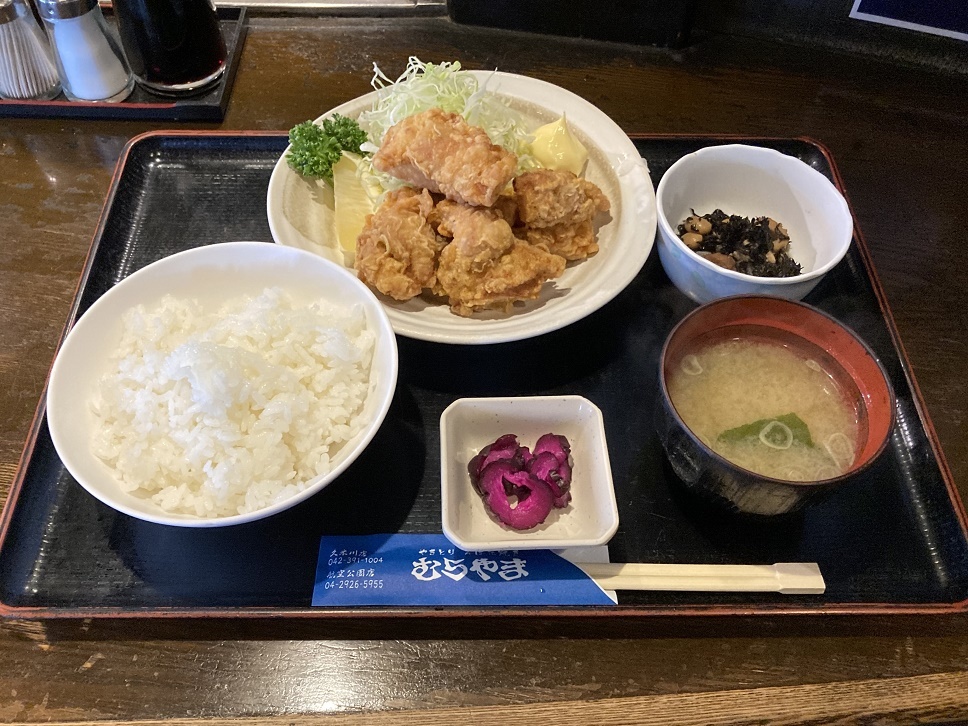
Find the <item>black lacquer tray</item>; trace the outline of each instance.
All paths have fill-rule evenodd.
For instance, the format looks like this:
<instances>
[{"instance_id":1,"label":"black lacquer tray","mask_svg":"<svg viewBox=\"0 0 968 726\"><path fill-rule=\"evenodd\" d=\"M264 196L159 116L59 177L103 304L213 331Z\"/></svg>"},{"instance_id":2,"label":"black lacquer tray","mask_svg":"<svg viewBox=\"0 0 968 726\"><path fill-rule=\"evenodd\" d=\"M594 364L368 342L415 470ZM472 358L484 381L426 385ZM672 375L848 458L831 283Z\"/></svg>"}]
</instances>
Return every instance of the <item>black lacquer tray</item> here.
<instances>
[{"instance_id":1,"label":"black lacquer tray","mask_svg":"<svg viewBox=\"0 0 968 726\"><path fill-rule=\"evenodd\" d=\"M197 94L178 97L168 97L151 93L137 84L130 96L122 102L112 103L70 101L62 93L52 100L16 100L0 99L0 117L120 119L164 120L181 121L193 120L206 121L220 121L224 118L247 31L246 8L218 7L217 12L226 48L225 70L216 83ZM109 23L114 23L113 12L110 5L105 4L101 7Z\"/></svg>"},{"instance_id":2,"label":"black lacquer tray","mask_svg":"<svg viewBox=\"0 0 968 726\"><path fill-rule=\"evenodd\" d=\"M14 617L290 617L637 616L662 615L927 613L968 610L968 542L965 513L917 393L862 239L858 235L846 259L806 299L856 330L882 359L898 395L897 422L889 448L872 469L801 515L775 522L754 522L707 511L685 493L666 464L652 428L659 352L668 330L695 305L670 285L654 252L634 282L611 303L577 324L531 340L491 346L449 346L399 338L401 376L389 416L372 444L345 474L309 501L270 519L225 529L181 529L145 523L117 513L93 499L67 473L51 445L42 403L3 515L0 545L0 613ZM617 608L311 608L310 601L320 535L440 531L438 422L441 411L458 396L582 394L603 409L621 524L609 547L612 561L702 563L818 562L828 584L825 595L621 592ZM264 209L268 176L288 140L284 134L165 132L133 139L121 159L81 283L71 320L125 275L159 258L193 246L235 240L270 240ZM840 183L828 154L810 140L642 137L635 142L651 167L654 183L677 158L705 145L739 141L772 147L800 158Z\"/></svg>"}]
</instances>

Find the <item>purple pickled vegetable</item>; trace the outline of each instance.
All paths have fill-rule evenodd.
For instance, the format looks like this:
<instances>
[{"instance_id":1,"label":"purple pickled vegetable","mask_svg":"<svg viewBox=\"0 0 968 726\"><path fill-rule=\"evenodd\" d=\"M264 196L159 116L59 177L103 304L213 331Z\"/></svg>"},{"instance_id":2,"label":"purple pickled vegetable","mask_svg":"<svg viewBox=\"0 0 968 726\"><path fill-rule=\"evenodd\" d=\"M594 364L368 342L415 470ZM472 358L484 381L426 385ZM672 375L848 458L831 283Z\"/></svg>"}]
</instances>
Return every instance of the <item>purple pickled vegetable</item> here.
<instances>
[{"instance_id":1,"label":"purple pickled vegetable","mask_svg":"<svg viewBox=\"0 0 968 726\"><path fill-rule=\"evenodd\" d=\"M570 488L572 473L570 457L571 447L566 437L552 433L548 433L539 438L535 445L533 462L541 460L540 469L537 464L529 464L528 469L538 477L550 485L555 496L555 507L564 508L571 500ZM550 464L553 457L555 464Z\"/></svg>"},{"instance_id":2,"label":"purple pickled vegetable","mask_svg":"<svg viewBox=\"0 0 968 726\"><path fill-rule=\"evenodd\" d=\"M504 523L517 530L525 530L533 528L544 522L553 507L553 495L551 489L542 481L537 479L525 470L515 468L513 460L505 459L491 463L483 469L479 484L479 488L483 493L488 508ZM511 496L516 497L516 505L512 505Z\"/></svg>"},{"instance_id":3,"label":"purple pickled vegetable","mask_svg":"<svg viewBox=\"0 0 968 726\"><path fill-rule=\"evenodd\" d=\"M551 453L546 451L534 455L526 465L527 470L534 476L539 479L546 482L552 477L552 473L557 471L559 463L555 456Z\"/></svg>"},{"instance_id":4,"label":"purple pickled vegetable","mask_svg":"<svg viewBox=\"0 0 968 726\"><path fill-rule=\"evenodd\" d=\"M554 507L563 508L571 501L570 486L571 472L567 462L563 465L559 463L554 454L549 451L543 451L532 458L526 465L526 469L534 476L548 485L554 495ZM563 467L566 471L566 476L562 474Z\"/></svg>"},{"instance_id":5,"label":"purple pickled vegetable","mask_svg":"<svg viewBox=\"0 0 968 726\"><path fill-rule=\"evenodd\" d=\"M570 488L572 473L570 456L571 448L566 437L550 433L539 438L532 452L526 447L520 445L515 434L506 434L487 446L468 463L468 470L473 484L489 509L504 523L516 529L530 529L542 523L553 508L565 508L571 500ZM511 497L517 499L513 506Z\"/></svg>"},{"instance_id":6,"label":"purple pickled vegetable","mask_svg":"<svg viewBox=\"0 0 968 726\"><path fill-rule=\"evenodd\" d=\"M548 433L539 438L534 447L534 455L544 452L548 452L552 453L560 464L568 462L571 450L570 445L566 437L552 433Z\"/></svg>"},{"instance_id":7,"label":"purple pickled vegetable","mask_svg":"<svg viewBox=\"0 0 968 726\"><path fill-rule=\"evenodd\" d=\"M526 459L530 457L530 453L526 447L520 447L517 438L514 434L507 434L500 437L493 443L487 446L468 463L468 470L475 488L482 494L479 483L483 470L490 464L496 461L518 458L517 470L523 468Z\"/></svg>"}]
</instances>

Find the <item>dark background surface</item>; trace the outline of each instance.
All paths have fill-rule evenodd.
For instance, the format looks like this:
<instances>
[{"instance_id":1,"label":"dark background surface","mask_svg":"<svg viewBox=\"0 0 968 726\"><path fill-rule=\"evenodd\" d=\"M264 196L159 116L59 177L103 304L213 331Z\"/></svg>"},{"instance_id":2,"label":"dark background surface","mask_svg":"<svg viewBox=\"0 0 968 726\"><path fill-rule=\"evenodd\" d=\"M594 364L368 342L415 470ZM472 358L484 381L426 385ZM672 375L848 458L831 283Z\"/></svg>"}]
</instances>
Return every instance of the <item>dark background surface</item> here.
<instances>
[{"instance_id":1,"label":"dark background surface","mask_svg":"<svg viewBox=\"0 0 968 726\"><path fill-rule=\"evenodd\" d=\"M447 9L454 21L490 27L686 49L711 37L727 33L754 50L780 43L866 56L908 66L968 73L968 42L850 17L854 0L605 0L593 3L577 0L448 0ZM899 7L901 19L929 24L937 16L948 29L964 32L967 9L960 0L872 0L861 9L868 12Z\"/></svg>"},{"instance_id":2,"label":"dark background surface","mask_svg":"<svg viewBox=\"0 0 968 726\"><path fill-rule=\"evenodd\" d=\"M936 29L968 34L968 8L965 4L948 0L931 0L927 2L915 2L911 0L861 0L857 7L857 12L873 15L886 19L913 23Z\"/></svg>"},{"instance_id":3,"label":"dark background surface","mask_svg":"<svg viewBox=\"0 0 968 726\"><path fill-rule=\"evenodd\" d=\"M758 47L779 42L806 46L839 53L857 54L894 63L929 69L950 71L963 74L968 72L968 42L848 17L854 0L698 0L691 40L698 42L707 37L724 33L735 35ZM964 20L964 4L959 0L904 0L904 4L915 8L948 6Z\"/></svg>"},{"instance_id":4,"label":"dark background surface","mask_svg":"<svg viewBox=\"0 0 968 726\"><path fill-rule=\"evenodd\" d=\"M524 618L462 625L456 621L250 622L0 623L0 721L114 723L164 718L217 723L352 723L427 722L501 724L545 719L562 723L963 723L968 717L968 624L965 617L816 617L651 618L540 623ZM224 123L200 128L284 130L368 90L373 61L392 74L401 71L408 55L530 75L562 85L601 107L628 133L717 134L815 138L831 148L958 489L968 495L968 391L963 373L968 349L968 315L964 303L964 230L968 229L968 80L960 74L810 46L773 42L754 46L738 35L712 33L677 51L458 26L444 19L253 19ZM9 490L85 260L118 156L128 138L169 124L0 119L0 406L0 493Z\"/></svg>"}]
</instances>

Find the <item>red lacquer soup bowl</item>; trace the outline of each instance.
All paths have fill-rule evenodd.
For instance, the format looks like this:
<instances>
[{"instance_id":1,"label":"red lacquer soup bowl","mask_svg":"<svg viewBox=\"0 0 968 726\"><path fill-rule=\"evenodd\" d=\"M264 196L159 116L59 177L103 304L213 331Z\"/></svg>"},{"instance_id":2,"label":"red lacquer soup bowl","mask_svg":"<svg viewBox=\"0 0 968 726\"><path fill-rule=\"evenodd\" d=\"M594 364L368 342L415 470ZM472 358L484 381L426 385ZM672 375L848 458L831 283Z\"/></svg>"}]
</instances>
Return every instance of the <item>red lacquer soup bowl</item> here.
<instances>
[{"instance_id":1,"label":"red lacquer soup bowl","mask_svg":"<svg viewBox=\"0 0 968 726\"><path fill-rule=\"evenodd\" d=\"M845 484L872 464L886 447L894 423L895 397L887 375L874 353L855 333L825 313L807 304L767 296L739 296L720 299L695 309L676 326L667 339L661 355L660 402L656 417L657 432L673 470L686 487L705 499L739 513L770 516L794 512ZM782 346L806 359L818 361L856 417L858 434L852 450L853 460L838 474L830 470L828 477L809 481L786 480L757 473L729 461L704 443L685 423L671 400L669 381L686 356L703 347L730 340L748 340Z\"/></svg>"}]
</instances>

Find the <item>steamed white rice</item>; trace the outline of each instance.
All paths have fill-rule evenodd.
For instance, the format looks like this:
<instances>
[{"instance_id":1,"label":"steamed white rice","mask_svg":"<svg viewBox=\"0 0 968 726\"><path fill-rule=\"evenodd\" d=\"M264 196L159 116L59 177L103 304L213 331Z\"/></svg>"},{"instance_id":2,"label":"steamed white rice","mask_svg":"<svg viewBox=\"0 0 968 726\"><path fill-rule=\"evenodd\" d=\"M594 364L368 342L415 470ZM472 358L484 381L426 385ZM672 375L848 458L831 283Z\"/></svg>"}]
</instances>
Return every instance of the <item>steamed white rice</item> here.
<instances>
[{"instance_id":1,"label":"steamed white rice","mask_svg":"<svg viewBox=\"0 0 968 726\"><path fill-rule=\"evenodd\" d=\"M256 297L238 297L216 312L200 313L198 302L167 296L152 310L139 305L124 316L122 342L93 399L95 453L117 470L123 490L150 498L167 512L217 518L259 510L303 490L310 479L328 472L341 447L364 428L363 410L368 391L374 340L361 306L345 309L322 301L299 306L280 289L269 288Z\"/></svg>"}]
</instances>

